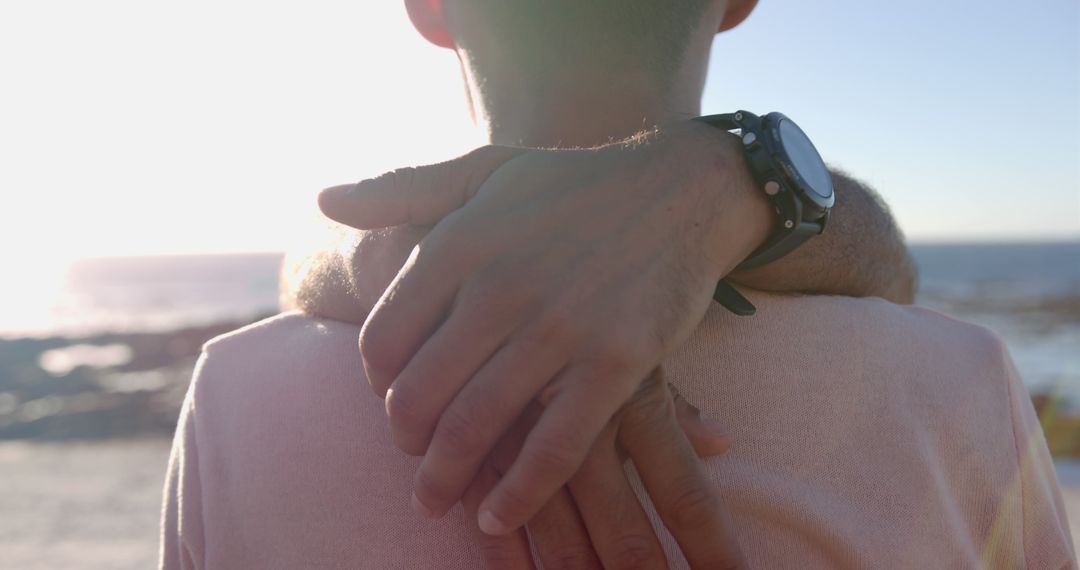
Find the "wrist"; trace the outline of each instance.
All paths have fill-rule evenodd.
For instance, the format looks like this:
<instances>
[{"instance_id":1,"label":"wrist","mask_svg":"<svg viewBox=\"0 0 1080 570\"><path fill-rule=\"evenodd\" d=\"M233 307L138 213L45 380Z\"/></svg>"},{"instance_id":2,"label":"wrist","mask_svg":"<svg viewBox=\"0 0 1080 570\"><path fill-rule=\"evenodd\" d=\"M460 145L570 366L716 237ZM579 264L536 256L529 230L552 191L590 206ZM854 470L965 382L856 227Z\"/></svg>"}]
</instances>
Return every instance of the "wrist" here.
<instances>
[{"instance_id":1,"label":"wrist","mask_svg":"<svg viewBox=\"0 0 1080 570\"><path fill-rule=\"evenodd\" d=\"M714 260L721 275L725 275L767 240L774 228L776 218L774 209L756 183L746 163L740 139L731 133L697 121L683 121L671 128L672 139L680 156L686 157L686 166L693 172L692 178L703 204L710 204L710 230L706 239L707 255Z\"/></svg>"}]
</instances>

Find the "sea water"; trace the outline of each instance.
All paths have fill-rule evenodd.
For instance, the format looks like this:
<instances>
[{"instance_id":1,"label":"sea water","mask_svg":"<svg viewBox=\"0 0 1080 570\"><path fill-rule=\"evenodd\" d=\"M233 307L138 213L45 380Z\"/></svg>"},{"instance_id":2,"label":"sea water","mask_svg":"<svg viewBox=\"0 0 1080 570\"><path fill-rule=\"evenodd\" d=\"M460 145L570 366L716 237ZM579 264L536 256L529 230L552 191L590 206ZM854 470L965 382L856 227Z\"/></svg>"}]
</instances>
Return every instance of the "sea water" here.
<instances>
[{"instance_id":1,"label":"sea water","mask_svg":"<svg viewBox=\"0 0 1080 570\"><path fill-rule=\"evenodd\" d=\"M92 259L79 261L50 276L26 272L12 276L15 293L0 295L0 338L61 335L78 336L107 331L161 331L218 321L248 319L276 311L280 254L223 255ZM919 303L943 312L990 327L1004 338L1022 374L1033 391L1056 391L1080 402L1080 242L1060 243L922 244L911 247L919 272Z\"/></svg>"}]
</instances>

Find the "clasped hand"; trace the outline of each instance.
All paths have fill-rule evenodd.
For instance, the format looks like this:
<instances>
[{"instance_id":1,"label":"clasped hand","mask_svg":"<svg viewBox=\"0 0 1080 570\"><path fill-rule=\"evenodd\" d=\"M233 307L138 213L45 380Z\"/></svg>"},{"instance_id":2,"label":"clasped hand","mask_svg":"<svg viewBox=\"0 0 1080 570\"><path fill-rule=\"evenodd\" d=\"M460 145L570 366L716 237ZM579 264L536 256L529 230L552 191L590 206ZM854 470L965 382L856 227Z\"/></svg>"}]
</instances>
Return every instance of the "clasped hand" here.
<instances>
[{"instance_id":1,"label":"clasped hand","mask_svg":"<svg viewBox=\"0 0 1080 570\"><path fill-rule=\"evenodd\" d=\"M742 165L737 140L710 127L686 123L592 150L534 150L489 146L444 164L399 170L359 184L328 189L319 198L327 216L356 228L436 224L417 246L366 320L359 346L372 387L384 396L395 443L408 453L425 456L415 478L414 508L430 516L441 516L465 496L498 442L538 403L515 458L476 505L480 529L491 535L507 535L531 519L578 471L605 428L662 359L687 338L707 310L715 283L764 240L770 214Z\"/></svg>"}]
</instances>

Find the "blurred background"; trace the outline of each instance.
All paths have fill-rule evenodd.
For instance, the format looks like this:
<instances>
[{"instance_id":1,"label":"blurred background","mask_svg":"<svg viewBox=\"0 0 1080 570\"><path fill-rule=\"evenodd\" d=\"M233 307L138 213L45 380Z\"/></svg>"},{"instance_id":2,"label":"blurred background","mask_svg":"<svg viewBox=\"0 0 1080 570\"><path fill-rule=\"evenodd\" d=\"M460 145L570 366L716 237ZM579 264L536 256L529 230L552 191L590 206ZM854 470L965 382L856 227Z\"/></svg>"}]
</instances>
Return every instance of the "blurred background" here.
<instances>
[{"instance_id":1,"label":"blurred background","mask_svg":"<svg viewBox=\"0 0 1080 570\"><path fill-rule=\"evenodd\" d=\"M317 190L403 165L443 160L483 143L483 135L470 124L455 55L426 44L412 29L400 2L144 1L11 0L0 3L0 261L0 568L146 568L156 564L158 508L172 429L200 346L207 339L276 312L280 252L304 247ZM1037 402L1072 510L1078 503L1080 435L1080 7L1076 0L917 0L906 2L763 0L745 25L716 39L703 111L780 110L802 123L829 162L874 185L888 201L911 242L921 275L920 303L991 327L1004 337Z\"/></svg>"}]
</instances>

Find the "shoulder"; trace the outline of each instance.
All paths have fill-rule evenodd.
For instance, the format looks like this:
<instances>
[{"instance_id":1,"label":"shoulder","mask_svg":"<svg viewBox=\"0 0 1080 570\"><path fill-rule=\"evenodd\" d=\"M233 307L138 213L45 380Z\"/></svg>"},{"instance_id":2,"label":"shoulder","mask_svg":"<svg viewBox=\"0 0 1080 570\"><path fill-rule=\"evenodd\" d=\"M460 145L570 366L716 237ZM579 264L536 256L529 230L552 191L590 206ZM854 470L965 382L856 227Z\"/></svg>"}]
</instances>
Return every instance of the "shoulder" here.
<instances>
[{"instance_id":1,"label":"shoulder","mask_svg":"<svg viewBox=\"0 0 1080 570\"><path fill-rule=\"evenodd\" d=\"M982 406L985 411L996 410L1007 400L1010 382L1014 374L1007 347L1001 337L989 328L952 317L931 309L914 305L900 305L877 298L805 297L788 300L787 311L794 312L793 304L803 305L814 327L803 331L806 336L815 333L824 336L832 354L860 364L861 375L887 376L893 378L891 390L938 399L944 405Z\"/></svg>"},{"instance_id":2,"label":"shoulder","mask_svg":"<svg viewBox=\"0 0 1080 570\"><path fill-rule=\"evenodd\" d=\"M851 354L859 351L901 356L912 356L920 354L953 354L966 357L968 363L981 362L1002 365L1007 351L1000 337L988 328L951 317L931 309L914 305L900 305L875 297L868 298L816 295L781 295L748 291L747 295L759 310L755 317L745 319L722 314L713 316L724 325L733 325L787 342L810 343L823 349ZM711 313L722 313L715 308Z\"/></svg>"},{"instance_id":3,"label":"shoulder","mask_svg":"<svg viewBox=\"0 0 1080 570\"><path fill-rule=\"evenodd\" d=\"M357 345L360 326L291 312L282 314L216 338L206 344L195 372L190 394L198 423L213 423L218 431L240 426L264 426L288 420L302 423L346 411L345 405L359 406L371 391L366 382Z\"/></svg>"},{"instance_id":4,"label":"shoulder","mask_svg":"<svg viewBox=\"0 0 1080 570\"><path fill-rule=\"evenodd\" d=\"M314 373L319 376L360 365L357 343L360 326L327 319L321 319L298 312L287 312L212 339L204 345L200 365L196 373L196 382L203 382L222 377L228 377L228 382L244 383L259 382L272 382L283 379L299 372Z\"/></svg>"},{"instance_id":5,"label":"shoulder","mask_svg":"<svg viewBox=\"0 0 1080 570\"><path fill-rule=\"evenodd\" d=\"M200 491L207 566L232 568L364 566L366 560L410 560L428 555L432 549L399 550L395 537L429 532L407 507L412 474L419 463L394 447L386 422L383 402L368 385L357 347L360 326L288 312L215 339L205 346L188 398L185 429L192 441L181 444L190 456L198 449L196 472ZM415 567L415 563L400 563L399 567Z\"/></svg>"},{"instance_id":6,"label":"shoulder","mask_svg":"<svg viewBox=\"0 0 1080 570\"><path fill-rule=\"evenodd\" d=\"M737 317L715 306L686 344L668 362L669 377L692 403L712 401L722 413L739 413L727 405L738 401L747 406L770 405L777 422L800 416L808 429L830 417L841 423L865 412L868 427L882 421L882 414L889 413L896 422L915 429L918 424L953 433L980 430L992 423L1000 434L1008 435L1008 408L1014 373L1003 341L990 330L925 308L897 305L884 300L823 296L785 296L747 291L747 296L759 309L753 318Z\"/></svg>"},{"instance_id":7,"label":"shoulder","mask_svg":"<svg viewBox=\"0 0 1080 570\"><path fill-rule=\"evenodd\" d=\"M282 343L286 343L317 347L322 346L327 348L340 344L351 333L359 334L360 327L358 325L314 317L297 311L290 311L269 318L214 338L204 344L203 351L206 356L218 359L229 359L251 351L264 351Z\"/></svg>"},{"instance_id":8,"label":"shoulder","mask_svg":"<svg viewBox=\"0 0 1080 570\"><path fill-rule=\"evenodd\" d=\"M734 488L754 486L768 480L771 497L745 511L772 526L773 496L784 497L784 508L807 511L807 519L828 521L830 536L865 548L868 535L900 537L898 544L924 544L922 551L892 550L879 543L863 550L869 556L920 557L899 565L909 567L940 566L976 566L982 556L991 556L993 567L1012 567L1023 550L1069 556L1063 537L1067 535L1049 457L1031 403L1000 337L988 329L925 308L897 305L883 300L816 296L784 296L747 292L758 308L757 316L741 320L714 308L691 342L696 344L671 366L670 378L683 382L679 391L706 416L724 420L738 444L718 468ZM867 484L874 481L903 482L898 485ZM994 550L981 550L992 541Z\"/></svg>"}]
</instances>

